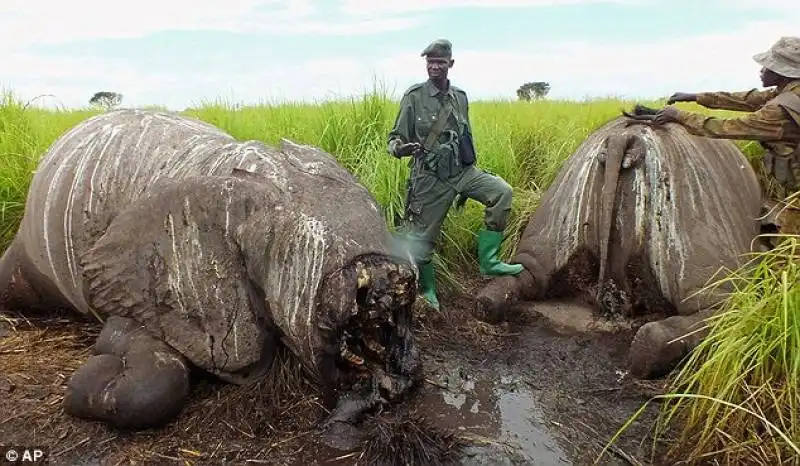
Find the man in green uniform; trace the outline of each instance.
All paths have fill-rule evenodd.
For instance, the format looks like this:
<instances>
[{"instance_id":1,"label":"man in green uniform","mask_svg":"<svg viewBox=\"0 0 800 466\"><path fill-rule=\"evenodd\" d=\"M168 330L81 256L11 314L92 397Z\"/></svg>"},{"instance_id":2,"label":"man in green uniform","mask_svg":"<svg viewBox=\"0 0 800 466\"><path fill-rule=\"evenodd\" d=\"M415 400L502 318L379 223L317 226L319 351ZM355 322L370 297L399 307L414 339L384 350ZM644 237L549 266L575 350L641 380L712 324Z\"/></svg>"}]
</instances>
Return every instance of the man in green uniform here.
<instances>
[{"instance_id":1,"label":"man in green uniform","mask_svg":"<svg viewBox=\"0 0 800 466\"><path fill-rule=\"evenodd\" d=\"M773 88L761 91L754 89L742 92L676 93L670 97L667 103L684 102L695 102L707 108L752 112L739 118L717 118L698 113L683 111L671 106L664 107L655 117L653 123L659 126L673 121L684 126L690 134L714 138L752 140L759 141L764 149L764 163L767 173L783 186L783 197L787 197L800 188L800 37L781 37L769 50L755 55L753 59L762 66L761 79L763 86Z\"/></svg>"},{"instance_id":2,"label":"man in green uniform","mask_svg":"<svg viewBox=\"0 0 800 466\"><path fill-rule=\"evenodd\" d=\"M435 277L431 256L445 218L456 196L474 199L485 206L485 227L478 234L478 254L481 274L491 276L519 274L523 268L520 264L508 264L497 259L511 206L512 189L506 181L499 177L485 172L475 166L475 155L472 143L467 95L464 91L450 84L447 73L454 63L451 42L442 38L430 44L421 54L426 60L428 80L411 86L403 95L394 125L388 136L388 152L398 158L412 156L405 210L405 236L420 272L420 295L436 310L439 306L436 294Z\"/></svg>"}]
</instances>

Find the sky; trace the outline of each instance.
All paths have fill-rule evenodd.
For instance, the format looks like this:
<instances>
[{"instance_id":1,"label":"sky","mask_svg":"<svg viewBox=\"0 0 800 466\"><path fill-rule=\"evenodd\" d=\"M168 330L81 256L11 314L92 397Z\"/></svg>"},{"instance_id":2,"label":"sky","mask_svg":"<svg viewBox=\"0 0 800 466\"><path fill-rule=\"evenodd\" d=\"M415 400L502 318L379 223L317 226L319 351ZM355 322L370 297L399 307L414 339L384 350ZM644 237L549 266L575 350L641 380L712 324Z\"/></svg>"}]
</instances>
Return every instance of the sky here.
<instances>
[{"instance_id":1,"label":"sky","mask_svg":"<svg viewBox=\"0 0 800 466\"><path fill-rule=\"evenodd\" d=\"M800 35L800 11L793 0L411 0L380 3L375 0L118 0L116 11L107 0L0 0L0 88L42 106L85 107L95 91L122 92L124 106L162 105L177 110L209 101L252 104L296 100L315 101L344 97L371 90L375 83L397 98L412 84L427 79L421 51L436 38L448 38L453 44L452 83L466 90L471 100L516 98L516 88L528 81L548 81L551 86L549 97L563 99L606 97L659 98L677 91L742 90L760 86L759 67L751 56L770 47L781 35Z\"/></svg>"}]
</instances>

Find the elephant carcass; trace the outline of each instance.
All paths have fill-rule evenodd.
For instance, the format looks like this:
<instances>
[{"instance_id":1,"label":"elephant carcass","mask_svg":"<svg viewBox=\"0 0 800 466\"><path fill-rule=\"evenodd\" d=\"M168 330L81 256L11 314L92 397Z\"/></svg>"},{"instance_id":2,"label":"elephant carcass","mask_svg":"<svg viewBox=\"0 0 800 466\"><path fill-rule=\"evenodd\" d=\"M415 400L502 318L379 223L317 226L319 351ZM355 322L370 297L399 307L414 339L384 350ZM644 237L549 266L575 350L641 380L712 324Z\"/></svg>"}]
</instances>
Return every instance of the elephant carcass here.
<instances>
[{"instance_id":1,"label":"elephant carcass","mask_svg":"<svg viewBox=\"0 0 800 466\"><path fill-rule=\"evenodd\" d=\"M258 380L272 364L276 345L282 342L301 360L307 372L323 386L330 402L341 402L331 419L346 420L375 404L399 397L414 384L419 366L411 330L411 309L415 295L415 270L409 261L392 255L391 237L375 199L330 154L284 140L278 150L256 141L240 142L209 124L170 113L124 109L87 119L60 137L43 157L33 178L20 228L0 263L0 286L7 306L58 306L106 320L92 357L75 372L68 385L64 408L68 413L122 427L140 428L166 423L180 411L188 390L188 368L194 366L232 383L243 384Z\"/></svg>"},{"instance_id":2,"label":"elephant carcass","mask_svg":"<svg viewBox=\"0 0 800 466\"><path fill-rule=\"evenodd\" d=\"M746 159L733 142L692 136L678 125L670 124L660 128L642 124L630 125L627 119L620 116L593 132L568 158L532 216L518 244L514 260L526 268L518 277L501 277L490 282L478 293L476 305L478 316L492 321L515 301L583 296L603 314L629 317L649 313L660 313L667 318L640 327L630 349L631 372L641 377L657 376L671 370L678 359L698 343L703 331L682 339L678 338L700 326L727 289L723 286L712 291L703 289L724 270L742 266L758 232L761 196L758 178Z\"/></svg>"}]
</instances>

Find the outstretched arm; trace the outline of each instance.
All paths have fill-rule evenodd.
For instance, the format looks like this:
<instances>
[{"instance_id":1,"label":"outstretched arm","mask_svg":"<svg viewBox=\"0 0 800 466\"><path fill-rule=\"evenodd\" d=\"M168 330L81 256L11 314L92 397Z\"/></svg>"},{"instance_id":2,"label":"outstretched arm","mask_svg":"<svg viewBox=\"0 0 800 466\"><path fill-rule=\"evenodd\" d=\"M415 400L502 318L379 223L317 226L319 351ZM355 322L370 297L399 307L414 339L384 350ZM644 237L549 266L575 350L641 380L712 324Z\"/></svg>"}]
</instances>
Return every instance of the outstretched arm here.
<instances>
[{"instance_id":1,"label":"outstretched arm","mask_svg":"<svg viewBox=\"0 0 800 466\"><path fill-rule=\"evenodd\" d=\"M667 104L672 104L676 102L695 102L707 108L714 109L751 112L756 111L778 94L774 89L760 91L755 88L747 91L737 92L729 92L675 93L668 99Z\"/></svg>"},{"instance_id":2,"label":"outstretched arm","mask_svg":"<svg viewBox=\"0 0 800 466\"><path fill-rule=\"evenodd\" d=\"M776 96L776 91L773 89L760 91L756 89L742 92L714 92L698 93L696 102L705 107L713 109L719 109L737 111L745 111L752 112L757 110L764 106L767 102Z\"/></svg>"},{"instance_id":3,"label":"outstretched arm","mask_svg":"<svg viewBox=\"0 0 800 466\"><path fill-rule=\"evenodd\" d=\"M677 122L686 128L688 132L694 135L723 139L733 139L767 141L775 141L789 139L800 139L800 128L784 112L779 106L769 105L747 115L737 118L724 118L712 117L704 114L678 110L673 107L669 107L659 112L661 116L659 123L670 121Z\"/></svg>"}]
</instances>

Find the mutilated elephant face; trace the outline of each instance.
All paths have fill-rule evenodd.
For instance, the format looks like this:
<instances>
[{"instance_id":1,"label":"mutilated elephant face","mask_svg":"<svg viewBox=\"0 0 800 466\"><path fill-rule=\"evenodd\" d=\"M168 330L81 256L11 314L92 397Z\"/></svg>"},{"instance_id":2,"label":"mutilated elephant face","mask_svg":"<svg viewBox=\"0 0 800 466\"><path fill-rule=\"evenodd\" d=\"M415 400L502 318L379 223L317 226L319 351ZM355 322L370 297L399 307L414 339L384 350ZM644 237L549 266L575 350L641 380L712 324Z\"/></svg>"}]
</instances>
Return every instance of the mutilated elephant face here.
<instances>
[{"instance_id":1,"label":"mutilated elephant face","mask_svg":"<svg viewBox=\"0 0 800 466\"><path fill-rule=\"evenodd\" d=\"M420 363L412 332L412 311L416 293L416 275L412 264L386 255L369 254L358 257L326 278L321 293L319 330L323 347L316 358L323 384L337 395L339 406L332 417L338 420L351 420L360 412L380 403L397 400L413 386L419 373Z\"/></svg>"},{"instance_id":2,"label":"mutilated elephant face","mask_svg":"<svg viewBox=\"0 0 800 466\"><path fill-rule=\"evenodd\" d=\"M366 397L376 397L388 400L396 399L409 389L420 366L411 330L413 305L416 295L416 276L413 266L408 262L381 255L366 255L359 257L327 278L323 287L321 307L322 315L335 316L325 339L326 349L320 363L323 378L327 383L337 385L337 389L359 392Z\"/></svg>"}]
</instances>

